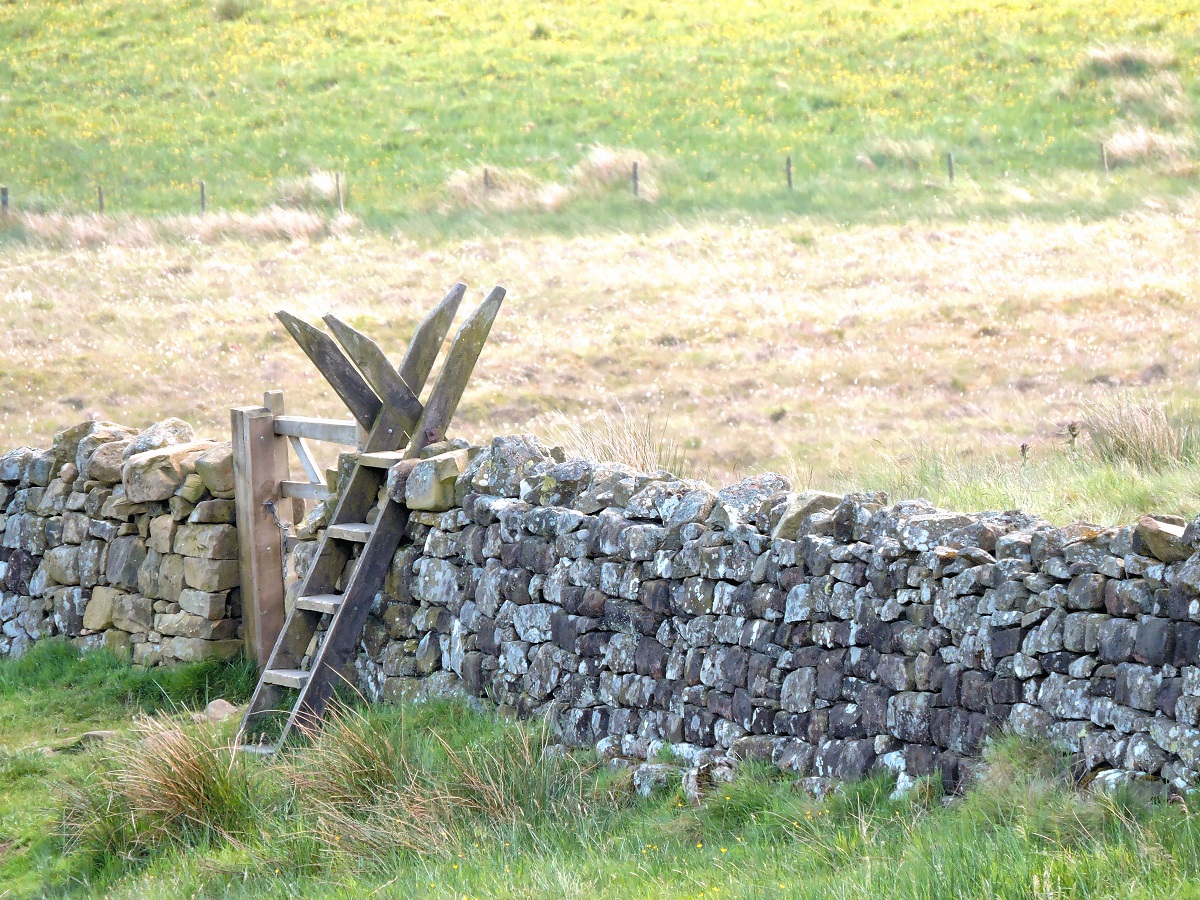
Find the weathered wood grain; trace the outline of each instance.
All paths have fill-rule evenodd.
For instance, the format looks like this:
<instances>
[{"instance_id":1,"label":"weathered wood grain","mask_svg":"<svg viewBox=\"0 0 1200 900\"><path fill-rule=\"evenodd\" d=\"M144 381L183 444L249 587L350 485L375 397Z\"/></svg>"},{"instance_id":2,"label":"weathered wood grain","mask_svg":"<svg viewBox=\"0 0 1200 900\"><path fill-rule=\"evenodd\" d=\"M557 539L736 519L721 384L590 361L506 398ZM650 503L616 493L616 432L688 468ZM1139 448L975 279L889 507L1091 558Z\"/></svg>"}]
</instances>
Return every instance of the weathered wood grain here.
<instances>
[{"instance_id":1,"label":"weathered wood grain","mask_svg":"<svg viewBox=\"0 0 1200 900\"><path fill-rule=\"evenodd\" d=\"M415 393L406 384L376 342L330 313L322 318L369 385L392 413L395 421L407 438L422 414L422 406Z\"/></svg>"},{"instance_id":2,"label":"weathered wood grain","mask_svg":"<svg viewBox=\"0 0 1200 900\"><path fill-rule=\"evenodd\" d=\"M369 430L378 418L383 403L330 336L281 309L276 315L362 427Z\"/></svg>"},{"instance_id":3,"label":"weathered wood grain","mask_svg":"<svg viewBox=\"0 0 1200 900\"><path fill-rule=\"evenodd\" d=\"M425 405L425 410L413 434L406 455L414 459L425 446L443 439L487 338L505 295L505 288L496 286L461 326Z\"/></svg>"},{"instance_id":4,"label":"weathered wood grain","mask_svg":"<svg viewBox=\"0 0 1200 900\"><path fill-rule=\"evenodd\" d=\"M466 291L466 285L460 282L455 284L443 299L422 321L414 332L399 368L400 377L416 395L420 395Z\"/></svg>"}]
</instances>

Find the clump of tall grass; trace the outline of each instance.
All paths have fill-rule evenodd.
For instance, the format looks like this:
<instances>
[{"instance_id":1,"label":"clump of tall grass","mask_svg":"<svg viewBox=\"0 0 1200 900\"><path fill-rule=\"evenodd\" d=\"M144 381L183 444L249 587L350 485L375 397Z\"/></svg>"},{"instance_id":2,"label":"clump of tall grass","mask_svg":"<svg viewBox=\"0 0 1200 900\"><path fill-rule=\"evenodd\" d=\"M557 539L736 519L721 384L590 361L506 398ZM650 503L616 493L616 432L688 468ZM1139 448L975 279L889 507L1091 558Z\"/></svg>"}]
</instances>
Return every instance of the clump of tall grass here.
<instances>
[{"instance_id":1,"label":"clump of tall grass","mask_svg":"<svg viewBox=\"0 0 1200 900\"><path fill-rule=\"evenodd\" d=\"M1116 79L1112 84L1113 96L1118 106L1130 113L1148 115L1166 123L1177 123L1188 120L1192 114L1192 107L1178 75L1173 72L1160 72L1152 77Z\"/></svg>"},{"instance_id":2,"label":"clump of tall grass","mask_svg":"<svg viewBox=\"0 0 1200 900\"><path fill-rule=\"evenodd\" d=\"M570 189L558 183L541 181L531 174L520 169L477 165L469 169L456 170L447 178L445 189L452 206L475 208L503 212L514 212L522 210L554 211L560 209L571 197Z\"/></svg>"},{"instance_id":3,"label":"clump of tall grass","mask_svg":"<svg viewBox=\"0 0 1200 900\"><path fill-rule=\"evenodd\" d=\"M617 411L597 410L583 416L569 416L560 412L549 418L543 428L545 438L561 446L570 454L599 461L624 463L641 472L667 471L679 477L705 479L708 473L700 468L683 447L670 435L668 417L653 411L633 411L619 405Z\"/></svg>"},{"instance_id":4,"label":"clump of tall grass","mask_svg":"<svg viewBox=\"0 0 1200 900\"><path fill-rule=\"evenodd\" d=\"M226 738L214 727L188 724L165 717L142 718L131 735L111 742L97 757L95 767L86 779L67 785L62 818L62 833L66 850L130 861L163 846L190 846L210 840L244 835L253 827L256 809L252 776L245 757L234 752Z\"/></svg>"},{"instance_id":5,"label":"clump of tall grass","mask_svg":"<svg viewBox=\"0 0 1200 900\"><path fill-rule=\"evenodd\" d=\"M641 200L654 201L660 197L659 176L660 162L644 152L628 148L615 148L602 145L594 145L585 157L572 169L571 178L574 189L580 194L598 195L616 188L629 188L632 181L633 167L637 165L638 179L638 195Z\"/></svg>"},{"instance_id":6,"label":"clump of tall grass","mask_svg":"<svg viewBox=\"0 0 1200 900\"><path fill-rule=\"evenodd\" d=\"M1159 400L1148 395L1121 393L1111 398L1084 404L1080 422L1088 437L1088 447L1097 460L1111 464L1129 463L1145 471L1161 471L1174 466L1200 461L1200 417L1190 406L1179 413L1173 413Z\"/></svg>"},{"instance_id":7,"label":"clump of tall grass","mask_svg":"<svg viewBox=\"0 0 1200 900\"><path fill-rule=\"evenodd\" d=\"M357 854L384 854L402 850L424 855L438 855L460 845L468 832L476 835L482 830L533 832L583 816L589 803L597 798L592 773L595 765L570 754L547 752L552 737L545 721L529 726L489 726L481 716L439 704L425 712L425 725L405 723L404 714L364 713L344 708L332 712L314 744L298 752L289 765L297 801L313 821L318 838L330 851ZM430 727L440 716L459 716L458 728L472 728L472 740L466 742L438 733L447 729Z\"/></svg>"},{"instance_id":8,"label":"clump of tall grass","mask_svg":"<svg viewBox=\"0 0 1200 900\"><path fill-rule=\"evenodd\" d=\"M13 217L27 243L55 248L148 247L164 241L185 240L213 243L225 240L273 241L317 240L328 236L346 233L358 224L358 220L347 214L329 216L313 209L272 206L255 213L229 212L214 212L203 215L182 215L154 219L130 216L101 216L93 214L26 213Z\"/></svg>"},{"instance_id":9,"label":"clump of tall grass","mask_svg":"<svg viewBox=\"0 0 1200 900\"><path fill-rule=\"evenodd\" d=\"M251 8L250 0L217 0L213 4L213 17L220 22L235 21L243 17Z\"/></svg>"},{"instance_id":10,"label":"clump of tall grass","mask_svg":"<svg viewBox=\"0 0 1200 900\"><path fill-rule=\"evenodd\" d=\"M877 168L887 166L896 166L913 169L920 169L932 160L936 151L935 143L926 139L900 139L888 137L880 137L872 140L865 145L858 157L858 161L869 168Z\"/></svg>"},{"instance_id":11,"label":"clump of tall grass","mask_svg":"<svg viewBox=\"0 0 1200 900\"><path fill-rule=\"evenodd\" d=\"M616 189L630 189L635 163L638 171L638 198L652 203L660 198L659 173L661 163L639 150L594 145L579 163L572 167L567 184L542 180L522 169L480 165L452 172L445 182L445 193L448 199L447 207L473 208L500 212L533 211L558 211L577 198L601 196Z\"/></svg>"},{"instance_id":12,"label":"clump of tall grass","mask_svg":"<svg viewBox=\"0 0 1200 900\"><path fill-rule=\"evenodd\" d=\"M1155 160L1174 162L1185 160L1193 141L1186 135L1170 134L1150 129L1140 124L1123 126L1113 129L1103 140L1109 162L1116 165L1130 165Z\"/></svg>"},{"instance_id":13,"label":"clump of tall grass","mask_svg":"<svg viewBox=\"0 0 1200 900\"><path fill-rule=\"evenodd\" d=\"M336 203L339 184L337 174L314 166L306 175L279 179L275 185L275 205L300 209L328 208Z\"/></svg>"},{"instance_id":14,"label":"clump of tall grass","mask_svg":"<svg viewBox=\"0 0 1200 900\"><path fill-rule=\"evenodd\" d=\"M1173 66L1176 61L1175 53L1168 47L1129 44L1100 45L1088 49L1081 64L1081 74L1093 76L1110 76L1115 75L1142 76Z\"/></svg>"}]
</instances>

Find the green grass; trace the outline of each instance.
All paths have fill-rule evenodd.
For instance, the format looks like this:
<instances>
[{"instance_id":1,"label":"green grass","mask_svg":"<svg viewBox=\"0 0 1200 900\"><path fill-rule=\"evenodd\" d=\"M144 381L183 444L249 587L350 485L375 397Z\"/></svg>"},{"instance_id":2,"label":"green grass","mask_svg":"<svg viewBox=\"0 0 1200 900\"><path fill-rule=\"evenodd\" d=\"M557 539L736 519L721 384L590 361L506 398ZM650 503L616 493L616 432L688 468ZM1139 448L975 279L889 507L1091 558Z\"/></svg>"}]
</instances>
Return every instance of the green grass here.
<instances>
[{"instance_id":1,"label":"green grass","mask_svg":"<svg viewBox=\"0 0 1200 900\"><path fill-rule=\"evenodd\" d=\"M748 4L584 2L406 3L396 2L94 0L68 4L12 0L0 5L0 182L10 185L15 209L94 209L97 184L103 184L109 212L162 213L197 210L197 179L206 180L212 209L254 209L280 197L280 183L318 169L348 173L351 209L371 222L452 233L523 227L574 229L615 224L634 228L713 211L822 214L837 220L998 213L1100 214L1191 188L1193 168L1133 159L1106 181L1099 175L1099 140L1134 124L1188 138L1197 72L1197 11L1189 0L1011 3L991 1L910 3L867 0ZM456 169L505 177L569 183L573 168L595 143L649 154L642 174L662 191L657 204L633 200L625 172L609 186L593 184L556 213L447 209L446 181ZM1088 49L1118 43L1136 51L1106 62L1089 61ZM958 179L951 189L944 176L944 153L954 152ZM1130 80L1151 81L1164 71L1178 81L1133 89ZM785 191L782 164L792 158L797 189ZM1136 50L1146 47L1172 51L1148 62Z\"/></svg>"},{"instance_id":2,"label":"green grass","mask_svg":"<svg viewBox=\"0 0 1200 900\"><path fill-rule=\"evenodd\" d=\"M252 690L256 673L243 661L226 664L208 662L171 669L138 669L106 651L83 655L61 640L38 642L22 659L0 659L0 896L38 896L43 885L55 884L55 893L66 889L79 871L73 860L63 859L55 831L65 779L86 777L96 761L79 745L78 738L88 731L127 728L135 716L184 708L202 708L211 698L224 697L238 703Z\"/></svg>"},{"instance_id":3,"label":"green grass","mask_svg":"<svg viewBox=\"0 0 1200 900\"><path fill-rule=\"evenodd\" d=\"M1006 737L991 750L987 778L964 797L945 803L935 782L895 801L887 777L852 785L825 801L810 799L783 773L752 764L694 808L672 787L645 801L631 795L626 772L609 771L584 754L569 758L542 754L549 737L535 722L520 726L446 701L341 713L316 741L275 760L229 756L230 725L199 726L162 719L100 748L72 754L6 749L0 763L0 880L10 896L211 897L706 897L1193 897L1200 874L1200 823L1188 804L1151 803L1131 795L1105 798L1070 788L1065 758L1043 747ZM32 677L30 663L0 663L0 708L6 715L17 702L47 710L43 720L70 726L70 717L50 709L57 694L101 665L40 647L31 658L52 674ZM128 684L145 676L105 661L109 677L91 681L112 724L129 727ZM65 855L53 808L65 795L73 843ZM178 689L198 703L207 678L182 670ZM185 777L209 788L180 794Z\"/></svg>"}]
</instances>

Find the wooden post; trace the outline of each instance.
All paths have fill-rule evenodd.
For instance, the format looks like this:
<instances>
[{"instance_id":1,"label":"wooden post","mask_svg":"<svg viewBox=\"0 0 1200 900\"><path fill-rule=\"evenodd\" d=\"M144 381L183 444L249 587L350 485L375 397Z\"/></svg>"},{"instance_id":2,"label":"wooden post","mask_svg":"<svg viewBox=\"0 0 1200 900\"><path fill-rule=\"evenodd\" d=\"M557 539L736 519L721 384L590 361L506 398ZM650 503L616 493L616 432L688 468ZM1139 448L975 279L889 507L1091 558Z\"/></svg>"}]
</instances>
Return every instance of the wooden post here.
<instances>
[{"instance_id":1,"label":"wooden post","mask_svg":"<svg viewBox=\"0 0 1200 900\"><path fill-rule=\"evenodd\" d=\"M1109 163L1106 145L1101 141L1100 148L1101 165L1106 178L1110 173Z\"/></svg>"},{"instance_id":2,"label":"wooden post","mask_svg":"<svg viewBox=\"0 0 1200 900\"><path fill-rule=\"evenodd\" d=\"M287 436L275 435L274 447L275 459L275 473L276 483L291 480L288 441ZM303 500L294 497L289 504L280 496L277 500L280 520L292 524L304 519L305 511ZM264 393L264 407L270 410L273 418L285 415L284 391L280 390L271 390ZM284 553L288 552L285 546Z\"/></svg>"},{"instance_id":3,"label":"wooden post","mask_svg":"<svg viewBox=\"0 0 1200 900\"><path fill-rule=\"evenodd\" d=\"M632 184L633 194L636 198L639 194L639 182L638 163L634 160L632 167Z\"/></svg>"},{"instance_id":4,"label":"wooden post","mask_svg":"<svg viewBox=\"0 0 1200 900\"><path fill-rule=\"evenodd\" d=\"M950 182L952 183L955 177L954 168L954 159L952 151L947 151L946 155L948 176Z\"/></svg>"},{"instance_id":5,"label":"wooden post","mask_svg":"<svg viewBox=\"0 0 1200 900\"><path fill-rule=\"evenodd\" d=\"M785 167L787 186L789 191L793 190L793 183L792 160L790 154L786 158Z\"/></svg>"},{"instance_id":6,"label":"wooden post","mask_svg":"<svg viewBox=\"0 0 1200 900\"><path fill-rule=\"evenodd\" d=\"M0 214L7 218L9 210L9 190L7 186L0 186Z\"/></svg>"},{"instance_id":7,"label":"wooden post","mask_svg":"<svg viewBox=\"0 0 1200 900\"><path fill-rule=\"evenodd\" d=\"M103 215L105 211L105 205L103 189L102 185L98 185L97 188L98 210L99 214Z\"/></svg>"},{"instance_id":8,"label":"wooden post","mask_svg":"<svg viewBox=\"0 0 1200 900\"><path fill-rule=\"evenodd\" d=\"M340 173L335 172L335 182L336 200L339 212L340 213L344 213L344 206L342 184Z\"/></svg>"},{"instance_id":9,"label":"wooden post","mask_svg":"<svg viewBox=\"0 0 1200 900\"><path fill-rule=\"evenodd\" d=\"M207 205L206 200L206 186L204 180L200 180L199 183L200 211L202 215L205 214Z\"/></svg>"},{"instance_id":10,"label":"wooden post","mask_svg":"<svg viewBox=\"0 0 1200 900\"><path fill-rule=\"evenodd\" d=\"M490 179L490 173L489 169L485 167L483 173L483 183L485 192L490 190L491 186Z\"/></svg>"},{"instance_id":11,"label":"wooden post","mask_svg":"<svg viewBox=\"0 0 1200 900\"><path fill-rule=\"evenodd\" d=\"M239 544L239 561L243 616L243 629L246 653L261 669L267 662L285 619L284 599L282 535L272 511L279 497L276 463L276 441L271 410L264 407L240 407L231 409L232 440L235 487L235 505Z\"/></svg>"}]
</instances>

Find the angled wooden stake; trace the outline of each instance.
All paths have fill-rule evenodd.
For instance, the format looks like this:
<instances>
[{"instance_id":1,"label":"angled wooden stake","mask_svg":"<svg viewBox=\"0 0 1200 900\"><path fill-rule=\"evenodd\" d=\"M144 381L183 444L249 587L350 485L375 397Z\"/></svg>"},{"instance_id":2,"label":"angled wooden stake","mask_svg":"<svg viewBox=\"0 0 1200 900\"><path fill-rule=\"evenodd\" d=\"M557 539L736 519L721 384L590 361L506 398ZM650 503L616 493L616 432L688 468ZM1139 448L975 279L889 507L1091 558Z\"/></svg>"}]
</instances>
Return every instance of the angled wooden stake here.
<instances>
[{"instance_id":1,"label":"angled wooden stake","mask_svg":"<svg viewBox=\"0 0 1200 900\"><path fill-rule=\"evenodd\" d=\"M424 447L443 439L504 298L506 289L498 286L493 288L485 300L465 321L458 332L427 401L424 412L412 437L406 456L415 459Z\"/></svg>"},{"instance_id":2,"label":"angled wooden stake","mask_svg":"<svg viewBox=\"0 0 1200 900\"><path fill-rule=\"evenodd\" d=\"M323 319L370 386L387 406L391 407L400 414L401 421L407 421L406 432L410 432L422 413L423 409L416 395L404 382L376 342L329 313Z\"/></svg>"},{"instance_id":3,"label":"angled wooden stake","mask_svg":"<svg viewBox=\"0 0 1200 900\"><path fill-rule=\"evenodd\" d=\"M421 322L414 333L399 368L400 378L419 397L465 293L466 285L458 282L430 313Z\"/></svg>"},{"instance_id":4,"label":"angled wooden stake","mask_svg":"<svg viewBox=\"0 0 1200 900\"><path fill-rule=\"evenodd\" d=\"M275 314L338 395L354 417L364 429L370 430L375 423L383 406L380 399L350 362L331 337L282 309Z\"/></svg>"}]
</instances>

